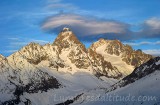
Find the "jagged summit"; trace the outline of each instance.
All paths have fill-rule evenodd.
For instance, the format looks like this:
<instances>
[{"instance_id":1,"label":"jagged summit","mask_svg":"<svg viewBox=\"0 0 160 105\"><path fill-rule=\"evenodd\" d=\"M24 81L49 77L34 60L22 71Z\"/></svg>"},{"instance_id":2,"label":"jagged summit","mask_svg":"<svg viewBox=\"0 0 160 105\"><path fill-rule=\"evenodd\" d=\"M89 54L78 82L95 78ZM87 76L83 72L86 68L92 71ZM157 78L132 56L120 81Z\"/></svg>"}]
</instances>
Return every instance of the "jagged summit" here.
<instances>
[{"instance_id":1,"label":"jagged summit","mask_svg":"<svg viewBox=\"0 0 160 105\"><path fill-rule=\"evenodd\" d=\"M101 39L96 42L92 44L90 48L97 52L98 53L99 53L103 55L104 53L110 55L114 56L118 56L122 58L122 60L128 64L128 65L132 65L136 67L152 58L152 56L148 54L143 53L142 51L137 51L139 50L135 51L134 48L133 50L131 46L122 44L123 43L118 40L107 40Z\"/></svg>"},{"instance_id":2,"label":"jagged summit","mask_svg":"<svg viewBox=\"0 0 160 105\"><path fill-rule=\"evenodd\" d=\"M58 47L60 51L64 48L70 48L74 46L76 47L77 46L81 47L79 48L84 50L83 51L87 52L86 51L86 50L85 46L81 43L73 32L68 28L63 28L63 29L59 34L53 43L53 45L59 46Z\"/></svg>"},{"instance_id":3,"label":"jagged summit","mask_svg":"<svg viewBox=\"0 0 160 105\"><path fill-rule=\"evenodd\" d=\"M53 44L47 44L43 46L39 44L33 42L24 47L13 55L25 58L29 63L36 65L41 65L53 68L57 70L68 71L74 73L81 69L81 70L86 71L93 72L96 74L100 75L104 75L108 77L111 77L118 78L117 75L121 77L122 76L130 74L135 67L141 64L146 61L150 58L150 55L146 55L141 51L134 51L131 46L124 45L118 40L106 40L102 38L97 41L97 42L93 43L89 49L86 49L84 45L80 42L76 36L71 30L70 28L64 27L63 29L58 35Z\"/></svg>"},{"instance_id":4,"label":"jagged summit","mask_svg":"<svg viewBox=\"0 0 160 105\"><path fill-rule=\"evenodd\" d=\"M61 103L63 102L54 102L52 99L54 94L66 96L71 95L88 92L89 89L95 91L99 89L107 88L120 79L121 79L126 75L130 74L134 68L134 64L140 64L149 59L149 54L148 56L140 50L135 51L129 46L123 45L120 41L116 40L109 40L101 39L93 44L89 49L86 49L84 45L80 42L74 33L68 28L64 28L59 34L55 40L53 44L49 44L41 45L33 42L25 46L18 51L8 57L4 58L1 54L0 57L0 91L0 105L17 104L17 105L28 104L37 104L41 103L41 105L54 104ZM154 62L152 68L159 69L159 61L156 60L155 65ZM146 69L146 64L141 69L145 68L144 73L149 73L151 68ZM44 95L47 100L49 99L49 101L43 101ZM138 74L142 74L137 68ZM68 100L65 102L71 102ZM149 64L147 67L151 66Z\"/></svg>"},{"instance_id":5,"label":"jagged summit","mask_svg":"<svg viewBox=\"0 0 160 105\"><path fill-rule=\"evenodd\" d=\"M63 32L71 31L71 29L67 27L64 27L62 31Z\"/></svg>"},{"instance_id":6,"label":"jagged summit","mask_svg":"<svg viewBox=\"0 0 160 105\"><path fill-rule=\"evenodd\" d=\"M119 71L123 74L127 75L131 73L135 67L137 67L147 61L152 58L152 56L148 54L146 54L141 51L135 51L132 47L128 45L124 45L121 41L117 40L107 40L100 38L97 42L93 43L89 49L91 49L104 57L106 61L107 61L111 62L113 66L117 67Z\"/></svg>"},{"instance_id":7,"label":"jagged summit","mask_svg":"<svg viewBox=\"0 0 160 105\"><path fill-rule=\"evenodd\" d=\"M71 70L76 69L85 69L89 68L90 64L90 62L87 55L87 50L84 45L80 42L74 33L68 28L63 28L63 29L59 34L52 45L57 47L57 53L59 54L59 58L66 62L65 66L66 65L70 65L69 67Z\"/></svg>"},{"instance_id":8,"label":"jagged summit","mask_svg":"<svg viewBox=\"0 0 160 105\"><path fill-rule=\"evenodd\" d=\"M62 31L60 33L61 35L66 36L73 35L73 33L71 29L66 27L64 27Z\"/></svg>"}]
</instances>

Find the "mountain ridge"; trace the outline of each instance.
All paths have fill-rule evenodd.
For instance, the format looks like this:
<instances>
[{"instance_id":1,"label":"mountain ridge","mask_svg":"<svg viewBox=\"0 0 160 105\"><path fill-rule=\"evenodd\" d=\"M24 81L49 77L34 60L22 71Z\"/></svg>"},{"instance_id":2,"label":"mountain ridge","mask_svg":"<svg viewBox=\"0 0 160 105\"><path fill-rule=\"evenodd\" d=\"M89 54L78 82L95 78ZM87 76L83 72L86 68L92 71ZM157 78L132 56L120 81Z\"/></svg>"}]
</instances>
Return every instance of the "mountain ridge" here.
<instances>
[{"instance_id":1,"label":"mountain ridge","mask_svg":"<svg viewBox=\"0 0 160 105\"><path fill-rule=\"evenodd\" d=\"M69 70L66 72L74 73L77 72L73 69L79 69L80 71L91 72L98 76L102 76L104 75L110 77L112 74L113 78L116 74L118 75L114 77L123 77L127 75L132 72L133 69L148 60L153 57L152 56L148 54L146 54L141 51L137 51L133 50L130 46L122 44L119 40L106 40L101 38L96 42L91 45L88 49L80 42L76 36L71 30L71 29L65 27L58 35L53 44L49 44L41 45L37 43L32 42L27 45L23 47L18 51L6 58L9 58L15 54L16 56L20 56L27 60L30 63L36 65L40 64L42 61L46 61L45 66L54 68L63 72L67 71L65 69ZM115 63L109 59L105 59L109 56L108 55L112 58L112 54L114 59L119 59L121 62L117 64L113 64ZM103 48L104 49L100 49L100 54L97 50L97 49L102 46ZM123 66L120 68L118 67ZM128 69L127 71L125 70Z\"/></svg>"},{"instance_id":2,"label":"mountain ridge","mask_svg":"<svg viewBox=\"0 0 160 105\"><path fill-rule=\"evenodd\" d=\"M135 67L129 63L128 64L122 60L122 53L124 45L120 41L116 40L110 41L109 42L103 39L100 39L100 43L97 44L93 43L93 46L87 49L78 39L74 33L68 28L64 28L60 33L53 43L54 44L48 44L42 45L33 42L23 47L18 51L14 53L7 57L0 56L0 77L2 82L0 82L0 94L5 97L0 97L0 103L5 105L10 104L17 104L24 105L24 103L29 102L36 103L41 102L38 104L43 105L50 104L49 101L55 104L65 102L60 100L56 101L49 99L54 97L54 94L67 96L70 95L74 97L85 92L89 92L87 90L107 88L111 86L124 77L133 71L128 69L131 69ZM144 53L139 52L138 55L133 53L134 57L139 56L146 57ZM48 101L42 101L44 94ZM105 53L106 45L104 44L108 44L109 46ZM129 52L134 52L131 50L126 50ZM129 58L131 56L124 56ZM119 62L113 62L117 60ZM142 61L137 63L143 63ZM94 47L97 45L99 47ZM129 49L133 48L127 47ZM110 46L110 42L112 43Z\"/></svg>"},{"instance_id":3,"label":"mountain ridge","mask_svg":"<svg viewBox=\"0 0 160 105\"><path fill-rule=\"evenodd\" d=\"M133 50L131 46L122 44L123 43L118 40L105 40L101 38L102 39L100 39L96 42L91 45L90 49L94 50L94 51L103 56L105 60L111 62L113 66L117 67L124 76L126 76L132 72L135 67L137 67L152 58L152 56L148 54L146 54L143 52L139 50Z\"/></svg>"},{"instance_id":4,"label":"mountain ridge","mask_svg":"<svg viewBox=\"0 0 160 105\"><path fill-rule=\"evenodd\" d=\"M91 91L82 95L81 97L85 97L87 98L80 99L75 101L76 104L87 105L158 105L160 102L160 96L158 92L159 91L160 83L160 57L156 57L152 59L151 59L145 63L134 69L134 71L129 75L123 78L123 79L109 87L110 88L106 88L104 93L100 93L98 99L96 98L97 96L97 94L98 90ZM89 101L88 102L87 97L92 97L90 96L94 97L98 100L94 101ZM112 98L107 98L110 96ZM118 98L113 98L115 97L120 97Z\"/></svg>"}]
</instances>

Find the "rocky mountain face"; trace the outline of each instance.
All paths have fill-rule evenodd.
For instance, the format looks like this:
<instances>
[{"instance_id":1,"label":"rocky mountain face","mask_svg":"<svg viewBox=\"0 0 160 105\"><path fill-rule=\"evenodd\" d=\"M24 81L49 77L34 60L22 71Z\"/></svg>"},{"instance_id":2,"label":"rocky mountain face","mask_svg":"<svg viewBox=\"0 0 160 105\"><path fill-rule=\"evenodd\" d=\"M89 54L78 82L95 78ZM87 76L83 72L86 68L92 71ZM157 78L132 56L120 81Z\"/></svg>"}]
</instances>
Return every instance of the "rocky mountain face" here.
<instances>
[{"instance_id":1,"label":"rocky mountain face","mask_svg":"<svg viewBox=\"0 0 160 105\"><path fill-rule=\"evenodd\" d=\"M31 43L21 49L17 52L10 56L22 57L22 58L27 60L28 62L37 66L41 65L55 69L59 71L66 72L74 73L78 71L94 73L93 74L99 77L101 76L105 76L111 78L121 78L123 74L114 66L111 63L111 62L105 60L104 57L91 49L86 49L84 45L79 41L72 31L68 28L64 28L60 33L53 43L54 44L47 44L43 46L40 45L35 43Z\"/></svg>"},{"instance_id":2,"label":"rocky mountain face","mask_svg":"<svg viewBox=\"0 0 160 105\"><path fill-rule=\"evenodd\" d=\"M20 101L20 96L24 94L23 93L27 92L28 93L36 93L39 91L46 91L50 89L56 89L61 87L61 85L57 79L46 72L43 72L45 71L39 69L33 65L28 62L27 60L22 57L19 56L19 53L15 53L7 58L4 58L4 59L0 61L0 94L4 97L0 97L1 102L0 103L0 104L5 105L11 105L18 104ZM25 98L24 101L27 101Z\"/></svg>"},{"instance_id":3,"label":"rocky mountain face","mask_svg":"<svg viewBox=\"0 0 160 105\"><path fill-rule=\"evenodd\" d=\"M76 37L72 31L68 28L64 28L55 40L53 44L53 46L57 46L57 50L60 58L64 60L62 61L68 61L68 63L75 65L75 67L75 68L84 69L88 69L90 65L90 62L87 55L87 51L85 47ZM74 67L69 68L71 69L74 68Z\"/></svg>"},{"instance_id":4,"label":"rocky mountain face","mask_svg":"<svg viewBox=\"0 0 160 105\"><path fill-rule=\"evenodd\" d=\"M118 79L122 77L122 75L116 67L111 64L111 62L105 61L103 56L97 53L91 49L88 49L88 55L92 65L93 70L95 70L96 74L97 77L104 76L111 78L116 78Z\"/></svg>"},{"instance_id":5,"label":"rocky mountain face","mask_svg":"<svg viewBox=\"0 0 160 105\"><path fill-rule=\"evenodd\" d=\"M101 39L93 44L89 49L86 49L84 45L79 41L72 31L68 28L64 28L52 44L41 45L33 42L22 48L18 51L6 58L1 55L0 56L0 95L3 95L5 97L0 97L0 104L7 105L18 104L23 101L23 103L30 102L28 99L23 97L23 94L30 94L28 95L36 94L40 92L46 92L50 90L57 89L66 88L66 86L71 87L64 83L74 80L66 80L65 75L64 78L60 77L58 73L74 74L83 72L86 76L85 72L89 74L89 76L83 77L93 81L93 86L98 86L96 85L100 83L94 83L95 81L99 82L101 77L104 77L108 80L105 82L110 83L107 81L111 80L112 81L117 80L132 72L133 68L134 68L145 62L153 56L145 54L141 50L135 51L131 47L127 45L123 45L120 41L116 40L107 40ZM79 85L72 84L72 82L68 82L78 89ZM61 81L66 81L62 83ZM57 71L53 73L53 71Z\"/></svg>"},{"instance_id":6,"label":"rocky mountain face","mask_svg":"<svg viewBox=\"0 0 160 105\"><path fill-rule=\"evenodd\" d=\"M144 53L143 52L139 50L135 51L131 47L127 45L123 45L120 41L116 40L107 40L101 39L97 42L93 43L89 49L86 49L84 45L79 41L72 31L68 28L64 28L60 33L53 43L54 44L47 44L43 46L40 45L35 43L31 43L24 47L20 50L11 56L15 55L21 57L25 59L30 63L36 65L41 65L49 67L58 70L58 71L74 73L78 71L88 72L93 73L98 76L104 76L116 78L120 78L131 73L134 68L145 62L151 58L152 58L152 56Z\"/></svg>"},{"instance_id":7,"label":"rocky mountain face","mask_svg":"<svg viewBox=\"0 0 160 105\"><path fill-rule=\"evenodd\" d=\"M152 58L152 56L148 54L143 53L141 50L133 50L131 46L122 44L119 40L108 40L100 39L100 40L92 44L90 48L88 49L91 49L101 55L104 56L105 60L106 60L112 63L113 65L113 66L117 67L120 71L122 73L127 75L131 73L134 68L137 67ZM123 72L125 71L128 70L128 72L127 73ZM118 61L120 62L117 62Z\"/></svg>"},{"instance_id":8,"label":"rocky mountain face","mask_svg":"<svg viewBox=\"0 0 160 105\"><path fill-rule=\"evenodd\" d=\"M83 97L83 101L81 98L78 100L76 100L75 104L88 105L159 105L160 101L160 95L158 91L160 90L160 57L156 57L152 59L151 59L145 63L134 69L134 71L129 75L124 78L115 84L106 89L106 91L102 93L99 92L99 90L94 90L87 93L85 93L80 97ZM88 101L88 98L86 97L95 97L96 101ZM99 97L98 95L97 97L97 93L100 93ZM98 96L98 100L97 98Z\"/></svg>"},{"instance_id":9,"label":"rocky mountain face","mask_svg":"<svg viewBox=\"0 0 160 105\"><path fill-rule=\"evenodd\" d=\"M58 70L58 71L74 73L78 71L89 72L94 74L98 76L104 76L112 78L120 78L131 73L134 68L145 62L151 58L153 56L144 53L140 50L136 51L131 48L131 47L127 45L123 45L120 41L116 40L107 40L101 39L97 42L93 43L89 49L86 49L84 45L79 41L72 31L68 28L64 28L60 33L53 43L54 44L47 44L43 46L40 45L36 43L31 43L21 49L17 52L8 57L9 58L13 57L18 59L20 57L27 60L27 62L36 66L43 66L41 65L48 67Z\"/></svg>"},{"instance_id":10,"label":"rocky mountain face","mask_svg":"<svg viewBox=\"0 0 160 105\"><path fill-rule=\"evenodd\" d=\"M152 73L156 71L160 71L160 57L156 57L152 59L151 59L145 63L134 69L134 70L131 74L127 76L117 83L111 87L112 88L107 91L112 91L120 87L123 87L136 81Z\"/></svg>"}]
</instances>

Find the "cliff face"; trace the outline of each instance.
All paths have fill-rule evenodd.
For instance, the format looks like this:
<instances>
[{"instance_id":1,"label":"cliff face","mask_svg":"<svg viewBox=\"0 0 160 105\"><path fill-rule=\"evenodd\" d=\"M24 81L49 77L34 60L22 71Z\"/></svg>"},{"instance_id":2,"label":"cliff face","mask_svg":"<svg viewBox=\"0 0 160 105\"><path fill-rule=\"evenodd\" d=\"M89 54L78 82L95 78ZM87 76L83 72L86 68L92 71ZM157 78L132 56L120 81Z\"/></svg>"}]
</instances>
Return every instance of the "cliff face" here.
<instances>
[{"instance_id":1,"label":"cliff face","mask_svg":"<svg viewBox=\"0 0 160 105\"><path fill-rule=\"evenodd\" d=\"M135 51L130 46L122 44L120 41L116 40L107 40L101 39L97 42L93 43L89 49L86 49L84 45L80 42L73 32L68 28L64 28L59 34L53 43L54 44L47 44L43 46L40 45L36 43L31 43L21 49L7 58L10 58L14 56L14 58L19 58L19 57L26 60L31 64L38 66L43 66L58 70L59 71L65 72L76 73L77 71L88 72L89 72L98 76L104 76L112 78L120 78L131 73L134 68L145 62L151 58L152 58L152 56L144 53L140 50Z\"/></svg>"},{"instance_id":2,"label":"cliff face","mask_svg":"<svg viewBox=\"0 0 160 105\"><path fill-rule=\"evenodd\" d=\"M0 98L0 104L16 104L22 102L24 103L29 99L25 98L29 95L34 98L34 94L39 94L39 92L45 92L50 95L47 91L57 89L57 90L62 89L68 95L66 91L71 90L70 88L84 90L92 89L98 87L102 84L104 85L101 88L104 86L110 86L113 82L118 80L131 73L135 67L136 67L153 57L146 54L139 50L135 51L131 47L127 45L123 45L120 41L116 40L106 40L102 39L92 44L90 48L86 49L84 45L80 42L72 31L68 28L64 28L60 33L53 43L54 44L47 44L43 46L33 42L22 48L8 57L4 57L0 54L0 81L1 79L0 86L0 96L5 96ZM79 81L80 78L83 81ZM82 86L84 88L79 88Z\"/></svg>"},{"instance_id":3,"label":"cliff face","mask_svg":"<svg viewBox=\"0 0 160 105\"><path fill-rule=\"evenodd\" d=\"M120 71L122 73L127 75L131 73L134 68L137 67L152 58L152 56L148 54L143 53L141 50L133 50L131 46L122 44L119 40L108 40L100 39L100 40L92 44L90 48L88 49L91 49L104 57L105 59L106 60L112 63L113 65L113 66L117 67Z\"/></svg>"},{"instance_id":4,"label":"cliff face","mask_svg":"<svg viewBox=\"0 0 160 105\"><path fill-rule=\"evenodd\" d=\"M70 67L73 68L85 69L89 68L90 64L90 62L87 55L87 51L84 45L79 41L71 30L67 28L64 28L55 40L53 44L53 46L57 46L57 50L60 58L64 61L67 61L74 65L76 66L74 67Z\"/></svg>"}]
</instances>

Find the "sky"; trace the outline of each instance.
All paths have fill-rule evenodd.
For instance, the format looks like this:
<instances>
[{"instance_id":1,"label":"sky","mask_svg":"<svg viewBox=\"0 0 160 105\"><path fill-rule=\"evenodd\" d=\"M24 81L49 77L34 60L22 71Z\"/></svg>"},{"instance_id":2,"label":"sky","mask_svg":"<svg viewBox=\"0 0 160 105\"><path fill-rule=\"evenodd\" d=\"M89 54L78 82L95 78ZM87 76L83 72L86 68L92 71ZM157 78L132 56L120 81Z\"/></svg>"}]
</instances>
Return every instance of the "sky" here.
<instances>
[{"instance_id":1,"label":"sky","mask_svg":"<svg viewBox=\"0 0 160 105\"><path fill-rule=\"evenodd\" d=\"M34 42L42 44L49 43L53 43L58 34L62 29L64 27L69 27L76 35L80 41L84 43L86 47L89 47L92 43L96 41L100 38L109 39L117 39L121 41L125 44L131 45L135 50L140 49L146 53L154 55L160 55L160 0L1 0L0 3L0 55L8 56L21 48L31 42Z\"/></svg>"}]
</instances>

